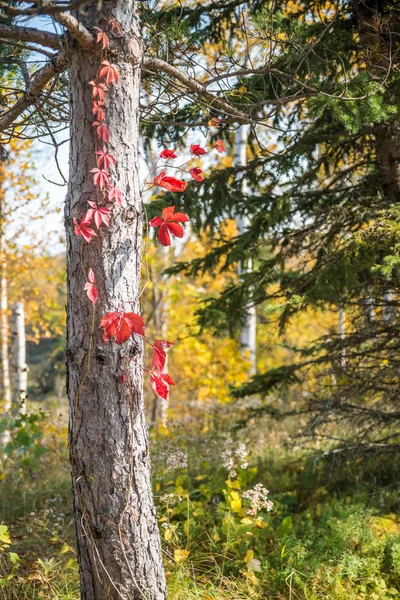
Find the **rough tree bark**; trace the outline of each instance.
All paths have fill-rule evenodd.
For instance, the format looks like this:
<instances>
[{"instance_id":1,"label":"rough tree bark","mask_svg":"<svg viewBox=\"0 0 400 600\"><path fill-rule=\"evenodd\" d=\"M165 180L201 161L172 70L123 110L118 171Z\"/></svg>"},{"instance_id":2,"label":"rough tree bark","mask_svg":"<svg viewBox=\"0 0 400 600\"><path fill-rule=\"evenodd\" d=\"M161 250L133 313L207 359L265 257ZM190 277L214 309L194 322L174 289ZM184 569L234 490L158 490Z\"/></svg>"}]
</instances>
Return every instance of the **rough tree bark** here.
<instances>
[{"instance_id":1,"label":"rough tree bark","mask_svg":"<svg viewBox=\"0 0 400 600\"><path fill-rule=\"evenodd\" d=\"M240 344L242 353L249 362L249 374L253 376L256 372L256 311L254 306L249 305L245 310L244 321L240 335ZM247 162L246 156L247 142L247 132L248 126L242 125L237 129L235 137L235 145L234 164L237 166L246 166ZM247 216L241 215L236 218L239 235L242 235L249 228L249 222ZM247 263L239 262L239 277L246 273L251 271L253 265L248 260ZM242 191L245 195L247 186L245 177L240 173Z\"/></svg>"},{"instance_id":2,"label":"rough tree bark","mask_svg":"<svg viewBox=\"0 0 400 600\"><path fill-rule=\"evenodd\" d=\"M27 384L27 376L28 370L26 362L26 344L25 329L24 306L23 302L18 302L11 305L11 319L10 323L11 343L11 360L10 360L12 388L12 410L17 414L26 413Z\"/></svg>"},{"instance_id":3,"label":"rough tree bark","mask_svg":"<svg viewBox=\"0 0 400 600\"><path fill-rule=\"evenodd\" d=\"M139 312L140 278L143 215L139 189L138 124L140 69L142 50L135 1L118 0L111 3L103 3L103 14L112 8L112 14L122 25L124 37L114 41L111 61L117 65L121 76L119 86L111 89L107 105L107 122L110 129L110 151L117 161L115 183L124 192L128 207L115 207L110 229L103 228L91 243L87 244L73 232L73 217L82 218L88 208L87 199L100 200L93 191L91 169L95 167L95 145L91 123L91 96L88 82L94 79L100 60L99 53L85 51L72 40L68 51L71 104L70 180L66 208L68 280L67 341L68 394L70 405L70 452L77 533L78 558L81 576L81 596L82 600L130 599L161 600L165 598L165 585L159 536L151 486L150 461L143 398L143 349L141 340L135 339L125 351L113 341L103 344L98 326L101 316L108 312L121 310ZM99 293L95 314L83 290L85 279L82 266L93 269ZM95 2L87 8L79 20L88 28L103 26ZM131 392L121 377L124 364L131 380Z\"/></svg>"}]
</instances>

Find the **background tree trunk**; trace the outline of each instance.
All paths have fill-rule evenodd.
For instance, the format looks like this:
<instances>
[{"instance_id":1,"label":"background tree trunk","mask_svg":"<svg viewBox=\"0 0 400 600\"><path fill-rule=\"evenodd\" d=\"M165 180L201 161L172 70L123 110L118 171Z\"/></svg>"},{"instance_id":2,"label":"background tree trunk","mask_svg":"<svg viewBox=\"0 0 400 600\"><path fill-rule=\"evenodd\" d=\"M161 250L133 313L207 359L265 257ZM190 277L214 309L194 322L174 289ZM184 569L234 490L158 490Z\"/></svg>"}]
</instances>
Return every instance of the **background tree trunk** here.
<instances>
[{"instance_id":1,"label":"background tree trunk","mask_svg":"<svg viewBox=\"0 0 400 600\"><path fill-rule=\"evenodd\" d=\"M123 25L124 37L114 39L110 62L116 64L121 75L119 87L112 87L108 98L106 121L110 130L109 150L117 161L117 167L112 170L113 182L125 193L127 208L115 207L110 229L102 228L90 245L74 234L72 217L82 218L88 208L87 198L102 203L100 192L94 192L90 170L95 167L95 146L91 114L91 95L88 82L94 79L101 59L99 53L86 53L72 42L69 54L71 114L70 178L66 210L68 281L67 346L68 393L70 405L70 446L78 553L81 577L81 598L85 600L128 599L160 600L165 598L165 585L159 536L151 486L150 462L143 396L143 346L139 338L122 348L113 341L103 343L99 330L99 319L107 312L121 310L139 312L140 278L143 213L139 189L138 125L140 72L142 49L135 2L121 1L102 4L106 15L112 6L112 15ZM99 293L95 314L83 290L85 282L82 264L86 270L93 268ZM86 8L80 19L86 27L105 27L96 9L98 2ZM124 364L131 383L131 389L122 379ZM91 342L92 322L94 334Z\"/></svg>"},{"instance_id":2,"label":"background tree trunk","mask_svg":"<svg viewBox=\"0 0 400 600\"><path fill-rule=\"evenodd\" d=\"M1 399L4 413L10 413L12 404L11 397L11 389L9 369L8 336L9 332L8 321L8 303L7 280L7 264L5 252L4 223L4 188L0 189L0 353L1 363L0 386ZM7 432L3 437L3 441L8 441L9 437ZM0 169L4 168L0 161Z\"/></svg>"},{"instance_id":3,"label":"background tree trunk","mask_svg":"<svg viewBox=\"0 0 400 600\"><path fill-rule=\"evenodd\" d=\"M249 374L254 375L256 372L256 310L254 306L248 306L245 311L244 320L240 335L240 340L241 350L243 354L249 362ZM235 141L234 165L238 166L246 166L247 162L246 154L248 126L242 125L236 130ZM236 218L239 235L242 235L248 228L249 224L248 217L241 215ZM239 277L245 273L251 271L252 265L250 261L245 262L239 262ZM246 195L247 187L245 177L240 173L242 193Z\"/></svg>"},{"instance_id":4,"label":"background tree trunk","mask_svg":"<svg viewBox=\"0 0 400 600\"><path fill-rule=\"evenodd\" d=\"M11 324L10 328L11 336L11 359L10 363L11 368L12 392L12 410L17 414L26 412L27 384L27 379L26 348L25 329L24 306L23 302L18 302L11 305Z\"/></svg>"}]
</instances>

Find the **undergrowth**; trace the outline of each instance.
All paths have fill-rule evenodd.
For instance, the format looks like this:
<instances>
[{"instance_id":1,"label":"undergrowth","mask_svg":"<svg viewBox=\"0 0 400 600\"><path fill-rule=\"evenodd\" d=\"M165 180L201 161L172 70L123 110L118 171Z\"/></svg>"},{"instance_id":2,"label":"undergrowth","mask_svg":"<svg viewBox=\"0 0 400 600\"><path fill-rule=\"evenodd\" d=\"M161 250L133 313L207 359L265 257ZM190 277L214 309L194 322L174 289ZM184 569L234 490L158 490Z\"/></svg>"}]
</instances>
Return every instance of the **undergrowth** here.
<instances>
[{"instance_id":1,"label":"undergrowth","mask_svg":"<svg viewBox=\"0 0 400 600\"><path fill-rule=\"evenodd\" d=\"M346 468L332 470L323 462L317 462L300 453L276 448L252 456L244 446L226 436L186 440L174 435L160 435L153 439L154 487L165 559L169 596L175 600L299 599L304 600L389 600L400 597L400 541L398 487L395 474L388 477L389 465L371 465L363 471L362 481L355 485L354 472L361 474L361 466L350 465ZM79 581L74 544L74 527L67 456L64 441L55 443L49 432L48 423L44 422L45 437L36 436L35 444L42 443L46 452L33 451L37 458L34 464L26 461L26 456L10 455L3 464L1 487L0 573L0 600L77 600L79 596ZM261 496L254 495L254 490L261 490Z\"/></svg>"}]
</instances>

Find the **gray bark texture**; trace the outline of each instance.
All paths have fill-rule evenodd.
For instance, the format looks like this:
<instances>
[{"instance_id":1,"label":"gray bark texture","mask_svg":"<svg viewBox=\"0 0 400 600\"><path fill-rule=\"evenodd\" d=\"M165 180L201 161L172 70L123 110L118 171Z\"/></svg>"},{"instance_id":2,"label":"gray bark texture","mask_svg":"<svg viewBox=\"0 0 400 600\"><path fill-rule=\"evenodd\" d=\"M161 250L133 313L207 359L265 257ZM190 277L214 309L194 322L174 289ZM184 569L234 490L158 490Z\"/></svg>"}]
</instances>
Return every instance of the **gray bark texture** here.
<instances>
[{"instance_id":1,"label":"gray bark texture","mask_svg":"<svg viewBox=\"0 0 400 600\"><path fill-rule=\"evenodd\" d=\"M103 4L103 14L110 12L121 23L124 33L122 38L114 37L106 59L117 66L121 76L118 87L112 86L106 104L106 121L110 130L109 152L117 159L117 167L111 170L113 181L125 194L125 207L114 206L110 229L103 226L89 245L74 233L73 218L81 220L88 208L87 199L103 204L100 192L94 191L90 169L95 168L95 137L92 126L90 79L94 80L100 61L100 51L86 52L71 40L69 50L69 65L71 112L70 178L65 214L67 241L68 291L67 326L67 382L70 407L70 432L69 436L82 600L140 599L163 600L166 596L160 542L151 486L151 472L143 394L143 345L138 337L119 347L114 340L103 343L99 326L103 314L121 310L139 312L140 276L143 214L139 190L138 126L140 71L142 47L135 1L120 0ZM81 264L86 270L93 269L99 293L91 337L93 308L84 291L85 277ZM97 1L78 16L87 28L105 26L96 9ZM125 366L131 383L130 388L122 377Z\"/></svg>"}]
</instances>

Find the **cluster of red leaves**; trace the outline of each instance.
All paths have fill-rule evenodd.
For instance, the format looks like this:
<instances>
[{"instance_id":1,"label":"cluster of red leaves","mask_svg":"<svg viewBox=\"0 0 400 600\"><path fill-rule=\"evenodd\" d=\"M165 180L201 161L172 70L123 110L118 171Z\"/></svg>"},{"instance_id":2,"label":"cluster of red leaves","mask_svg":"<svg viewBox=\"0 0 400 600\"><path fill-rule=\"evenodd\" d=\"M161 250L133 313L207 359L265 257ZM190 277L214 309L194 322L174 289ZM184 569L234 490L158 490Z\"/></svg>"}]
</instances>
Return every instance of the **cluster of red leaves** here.
<instances>
[{"instance_id":1,"label":"cluster of red leaves","mask_svg":"<svg viewBox=\"0 0 400 600\"><path fill-rule=\"evenodd\" d=\"M96 78L88 83L92 89L92 113L95 119L92 124L98 139L102 144L102 148L95 151L96 166L90 171L93 175L93 185L101 192L102 203L87 200L90 207L80 222L74 217L75 233L89 243L98 235L91 226L93 219L98 231L101 226L109 227L112 212L107 203L123 204L124 193L112 183L110 169L116 167L116 160L108 150L107 145L110 139L110 132L106 122L106 101L110 86L119 84L120 74L117 66L107 60L102 60ZM103 331L102 336L104 343L114 338L117 344L123 344L133 335L145 336L145 328L143 318L135 313L121 310L117 312L110 312L104 315L99 326ZM151 344L153 352L150 374L151 384L156 394L164 400L168 401L169 385L176 385L166 371L166 351L174 344L164 340L158 340ZM181 224L189 221L189 217L181 212L175 212L175 206L169 206L162 211L162 215L154 217L150 222L151 227L158 228L158 239L163 246L171 245L171 237L183 238L184 230ZM184 192L188 184L180 179L167 175L165 170L154 178L154 184L170 192ZM95 305L99 297L93 270L89 268L84 288L90 301ZM101 45L102 50L106 51L110 45L109 35L103 30L94 26L97 35L96 42ZM191 161L208 153L200 144L192 144L190 147ZM203 181L202 168L194 166L187 171L193 179L199 182ZM121 25L112 17L108 22L111 33L122 35ZM175 150L165 148L160 154L161 159L177 159ZM217 140L213 147L221 154L226 151L222 140ZM219 127L221 121L215 117L209 123L209 127ZM121 379L122 384L127 380L125 374Z\"/></svg>"}]
</instances>

